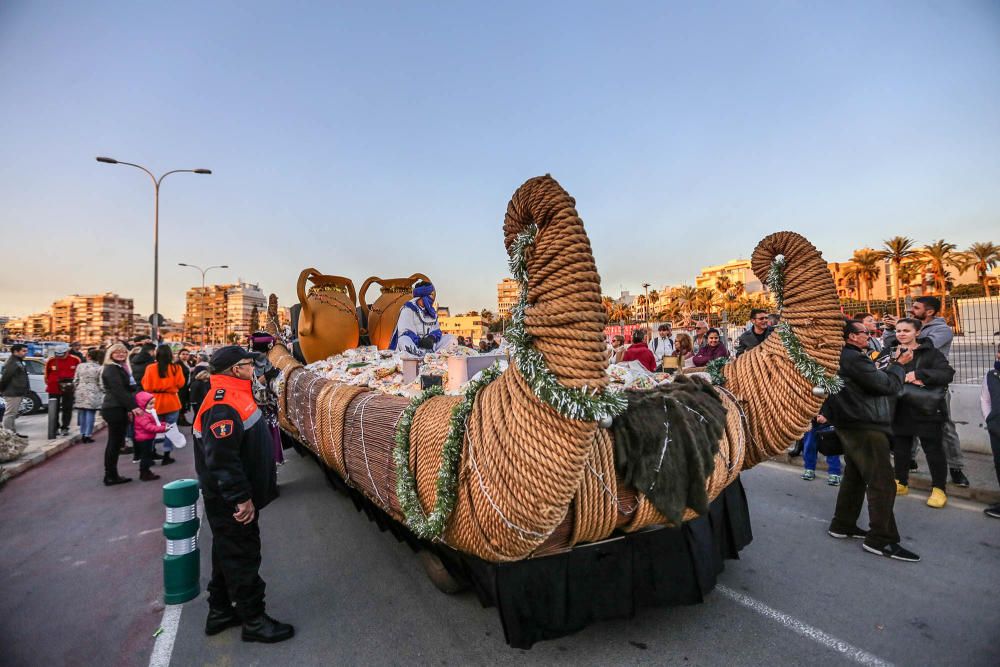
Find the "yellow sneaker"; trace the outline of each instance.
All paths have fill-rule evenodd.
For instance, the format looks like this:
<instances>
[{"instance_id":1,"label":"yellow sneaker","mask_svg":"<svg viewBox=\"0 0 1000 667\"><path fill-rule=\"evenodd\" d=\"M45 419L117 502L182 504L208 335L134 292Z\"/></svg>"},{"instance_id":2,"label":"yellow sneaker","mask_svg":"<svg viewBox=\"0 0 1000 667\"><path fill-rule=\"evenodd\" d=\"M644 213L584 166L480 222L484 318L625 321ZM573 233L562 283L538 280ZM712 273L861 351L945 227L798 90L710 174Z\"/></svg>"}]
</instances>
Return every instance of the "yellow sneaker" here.
<instances>
[{"instance_id":1,"label":"yellow sneaker","mask_svg":"<svg viewBox=\"0 0 1000 667\"><path fill-rule=\"evenodd\" d=\"M896 495L901 496L908 495L908 486L900 483L899 481L896 481Z\"/></svg>"},{"instance_id":2,"label":"yellow sneaker","mask_svg":"<svg viewBox=\"0 0 1000 667\"><path fill-rule=\"evenodd\" d=\"M947 499L945 492L941 488L933 487L931 494L926 503L929 507L936 508L941 508L945 506Z\"/></svg>"}]
</instances>

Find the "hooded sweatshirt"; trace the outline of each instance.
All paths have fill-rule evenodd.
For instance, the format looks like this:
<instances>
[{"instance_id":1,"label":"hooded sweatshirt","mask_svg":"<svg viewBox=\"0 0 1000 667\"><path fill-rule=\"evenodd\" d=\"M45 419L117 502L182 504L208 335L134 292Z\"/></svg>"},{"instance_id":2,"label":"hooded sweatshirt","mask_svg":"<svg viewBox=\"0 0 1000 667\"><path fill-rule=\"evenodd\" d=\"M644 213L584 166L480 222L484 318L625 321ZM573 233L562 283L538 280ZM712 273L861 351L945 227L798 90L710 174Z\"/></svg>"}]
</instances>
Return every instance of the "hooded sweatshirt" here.
<instances>
[{"instance_id":1,"label":"hooded sweatshirt","mask_svg":"<svg viewBox=\"0 0 1000 667\"><path fill-rule=\"evenodd\" d=\"M928 338L936 349L938 349L946 358L950 358L950 352L953 336L953 332L943 317L935 317L928 323L924 323L918 334L918 338ZM883 337L884 349L897 345L894 332L886 332Z\"/></svg>"}]
</instances>

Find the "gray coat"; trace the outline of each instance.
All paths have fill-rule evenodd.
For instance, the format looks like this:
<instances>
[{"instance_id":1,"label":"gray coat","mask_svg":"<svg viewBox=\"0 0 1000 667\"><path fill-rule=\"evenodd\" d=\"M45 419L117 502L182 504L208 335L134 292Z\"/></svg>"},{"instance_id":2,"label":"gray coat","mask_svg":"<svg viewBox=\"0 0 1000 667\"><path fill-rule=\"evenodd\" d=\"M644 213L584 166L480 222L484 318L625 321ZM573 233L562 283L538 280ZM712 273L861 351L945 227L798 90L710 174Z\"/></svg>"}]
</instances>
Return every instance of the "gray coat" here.
<instances>
[{"instance_id":1,"label":"gray coat","mask_svg":"<svg viewBox=\"0 0 1000 667\"><path fill-rule=\"evenodd\" d=\"M102 366L92 361L88 361L77 366L74 379L75 397L75 407L79 409L87 409L96 410L101 408L104 397L104 393L100 385L100 379L102 371Z\"/></svg>"},{"instance_id":2,"label":"gray coat","mask_svg":"<svg viewBox=\"0 0 1000 667\"><path fill-rule=\"evenodd\" d=\"M7 397L22 397L28 395L29 391L29 380L24 361L12 354L3 367L2 374L0 377L0 395Z\"/></svg>"}]
</instances>

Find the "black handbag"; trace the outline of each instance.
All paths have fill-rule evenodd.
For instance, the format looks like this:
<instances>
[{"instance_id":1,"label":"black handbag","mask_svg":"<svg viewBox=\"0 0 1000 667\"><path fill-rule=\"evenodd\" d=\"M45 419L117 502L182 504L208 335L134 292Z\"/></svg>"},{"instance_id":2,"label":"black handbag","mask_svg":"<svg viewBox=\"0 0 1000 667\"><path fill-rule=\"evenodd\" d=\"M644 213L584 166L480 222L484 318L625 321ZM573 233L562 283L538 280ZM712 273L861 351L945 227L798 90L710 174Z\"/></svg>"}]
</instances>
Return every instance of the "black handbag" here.
<instances>
[{"instance_id":1,"label":"black handbag","mask_svg":"<svg viewBox=\"0 0 1000 667\"><path fill-rule=\"evenodd\" d=\"M818 434L817 450L824 456L839 456L844 454L843 444L839 437L836 430L832 429Z\"/></svg>"},{"instance_id":2,"label":"black handbag","mask_svg":"<svg viewBox=\"0 0 1000 667\"><path fill-rule=\"evenodd\" d=\"M906 405L915 415L929 417L947 413L947 386L939 386L931 387L924 385L918 385L904 382L902 390L897 394L897 401ZM915 363L914 370L919 369L919 360Z\"/></svg>"}]
</instances>

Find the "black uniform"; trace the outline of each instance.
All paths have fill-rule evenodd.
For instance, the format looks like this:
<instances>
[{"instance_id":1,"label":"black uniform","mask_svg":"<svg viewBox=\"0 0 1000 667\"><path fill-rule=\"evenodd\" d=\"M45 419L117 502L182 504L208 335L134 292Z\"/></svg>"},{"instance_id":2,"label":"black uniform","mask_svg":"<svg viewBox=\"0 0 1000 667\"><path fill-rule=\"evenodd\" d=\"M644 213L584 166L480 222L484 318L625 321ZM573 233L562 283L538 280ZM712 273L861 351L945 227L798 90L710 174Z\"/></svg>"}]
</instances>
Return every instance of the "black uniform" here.
<instances>
[{"instance_id":1,"label":"black uniform","mask_svg":"<svg viewBox=\"0 0 1000 667\"><path fill-rule=\"evenodd\" d=\"M210 608L227 610L233 602L239 615L244 620L260 616L264 611L264 581L260 578L261 548L258 520L260 511L276 496L276 470L272 453L271 438L264 419L253 398L250 381L222 375L212 375L209 391L194 422L195 440L195 461L204 500L206 515L213 534L212 558L213 572L208 588ZM239 504L251 498L258 513L250 524L241 524L233 516Z\"/></svg>"}]
</instances>

